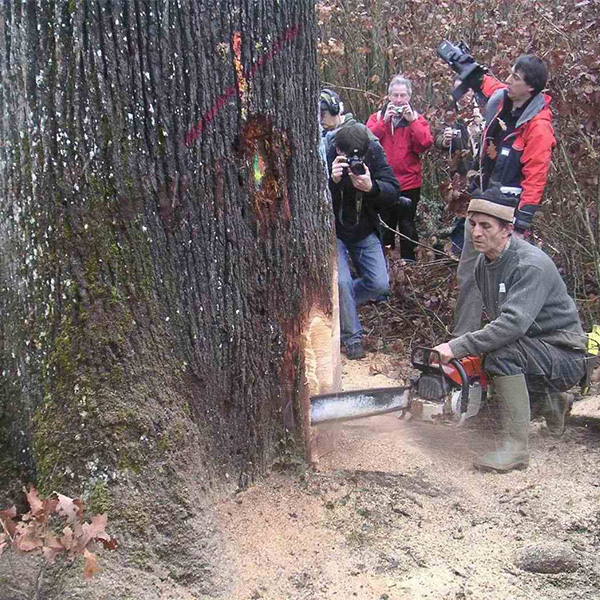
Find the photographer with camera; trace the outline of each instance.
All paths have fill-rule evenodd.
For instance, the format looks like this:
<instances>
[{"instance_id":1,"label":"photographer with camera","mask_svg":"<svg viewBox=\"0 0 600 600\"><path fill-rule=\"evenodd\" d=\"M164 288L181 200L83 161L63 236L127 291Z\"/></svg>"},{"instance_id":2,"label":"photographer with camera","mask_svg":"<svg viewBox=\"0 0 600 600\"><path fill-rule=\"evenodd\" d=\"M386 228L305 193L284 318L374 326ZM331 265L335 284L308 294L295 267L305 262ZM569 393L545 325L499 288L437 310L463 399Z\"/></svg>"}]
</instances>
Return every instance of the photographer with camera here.
<instances>
[{"instance_id":1,"label":"photographer with camera","mask_svg":"<svg viewBox=\"0 0 600 600\"><path fill-rule=\"evenodd\" d=\"M435 134L434 144L436 148L448 152L451 158L450 167L450 176L457 174L464 176L473 169L480 144L483 125L481 110L487 101L485 97L469 89L460 99L454 100L452 109L447 112L445 126ZM456 79L454 83L454 89L458 88L462 83L460 79Z\"/></svg>"},{"instance_id":2,"label":"photographer with camera","mask_svg":"<svg viewBox=\"0 0 600 600\"><path fill-rule=\"evenodd\" d=\"M486 100L481 94L475 94L470 88L459 100L453 100L451 109L447 111L444 126L435 134L434 145L446 155L451 181L447 190L446 200L447 204L446 210L455 217L450 237L452 244L452 252L459 256L463 249L466 206L465 200L468 196L469 183L468 176L473 169L480 144L483 125L481 110L485 104ZM458 77L454 83L454 89L458 88L462 82Z\"/></svg>"},{"instance_id":3,"label":"photographer with camera","mask_svg":"<svg viewBox=\"0 0 600 600\"><path fill-rule=\"evenodd\" d=\"M411 240L418 241L415 219L422 181L422 168L420 155L433 145L433 138L427 121L411 107L412 83L405 77L398 75L393 78L388 87L388 101L381 110L371 115L367 122L367 126L379 140L402 188L402 195L411 199L411 206L407 208L399 206L391 207L382 212L381 217L390 228L397 229ZM402 237L400 249L401 258L415 262L415 251L416 244ZM382 234L382 243L386 246L395 246L395 233L386 229Z\"/></svg>"},{"instance_id":4,"label":"photographer with camera","mask_svg":"<svg viewBox=\"0 0 600 600\"><path fill-rule=\"evenodd\" d=\"M388 292L389 282L386 263L378 234L378 211L397 202L400 188L381 146L377 140L371 140L367 128L360 123L351 123L337 129L327 150L327 161L330 175L329 183L334 209L337 244L339 298L341 339L346 356L350 359L359 359L365 356L362 340L362 329L355 307ZM356 278L352 278L349 259L351 259L357 274Z\"/></svg>"},{"instance_id":5,"label":"photographer with camera","mask_svg":"<svg viewBox=\"0 0 600 600\"><path fill-rule=\"evenodd\" d=\"M438 49L438 53L455 71L462 83L452 93L457 99L469 89L482 93L487 99L484 128L478 159L479 176L476 184L483 190L496 186L514 205L514 235L522 237L529 233L534 214L541 202L550 164L552 150L556 144L549 105L551 98L542 92L546 85L549 71L543 61L535 55L523 55L516 61L506 82L502 83L487 73L487 69L475 62L464 45L455 46L445 40ZM456 307L454 337L480 329L483 301L474 280L474 268L477 255L473 247L470 228L466 226L464 246L458 269L459 295Z\"/></svg>"}]
</instances>

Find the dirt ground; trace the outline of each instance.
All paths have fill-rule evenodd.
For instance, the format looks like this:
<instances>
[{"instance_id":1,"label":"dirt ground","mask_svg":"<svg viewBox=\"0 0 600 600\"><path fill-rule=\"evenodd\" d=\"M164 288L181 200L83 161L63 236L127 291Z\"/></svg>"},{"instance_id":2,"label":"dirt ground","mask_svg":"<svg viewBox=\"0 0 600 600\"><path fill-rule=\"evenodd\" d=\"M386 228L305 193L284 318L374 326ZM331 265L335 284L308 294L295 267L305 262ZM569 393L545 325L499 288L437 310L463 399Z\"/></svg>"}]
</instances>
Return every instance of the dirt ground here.
<instances>
[{"instance_id":1,"label":"dirt ground","mask_svg":"<svg viewBox=\"0 0 600 600\"><path fill-rule=\"evenodd\" d=\"M477 472L471 467L473 457L489 448L496 434L490 429L403 421L390 414L317 428L315 441L319 459L314 468L302 472L273 474L262 483L221 504L218 515L234 583L226 596L231 600L373 599L377 600L600 599L600 478L597 471L600 455L600 398L594 395L575 404L568 431L559 441L545 436L542 424L532 423L530 468L503 475ZM403 376L386 357L370 354L363 360L343 364L344 390L399 385Z\"/></svg>"},{"instance_id":2,"label":"dirt ground","mask_svg":"<svg viewBox=\"0 0 600 600\"><path fill-rule=\"evenodd\" d=\"M246 490L222 501L190 524L190 553L182 569L166 569L170 561L150 559L142 550L100 556L101 571L91 584L84 584L79 573L72 570L63 590L36 597L57 600L425 600L571 600L600 598L600 396L590 396L576 403L566 434L558 440L546 437L541 423L532 423L530 468L503 475L477 472L471 466L473 458L490 447L497 435L489 418L484 426L461 428L449 425L398 420L395 413L314 428L314 442L319 461L309 469L298 460ZM343 363L344 389L358 389L403 385L411 370L385 354L370 352L364 360ZM22 557L4 573L0 567L0 600L34 597L5 591L35 576L35 570ZM204 532L212 547L193 544L193 531Z\"/></svg>"}]
</instances>

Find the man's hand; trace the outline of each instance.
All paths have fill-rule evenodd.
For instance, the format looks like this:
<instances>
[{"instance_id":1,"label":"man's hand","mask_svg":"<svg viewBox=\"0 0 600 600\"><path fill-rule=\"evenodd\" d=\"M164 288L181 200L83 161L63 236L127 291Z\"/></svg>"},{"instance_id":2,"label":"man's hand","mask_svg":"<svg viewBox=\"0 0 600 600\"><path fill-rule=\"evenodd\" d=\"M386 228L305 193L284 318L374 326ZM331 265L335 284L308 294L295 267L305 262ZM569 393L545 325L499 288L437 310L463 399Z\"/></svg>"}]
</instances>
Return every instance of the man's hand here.
<instances>
[{"instance_id":1,"label":"man's hand","mask_svg":"<svg viewBox=\"0 0 600 600\"><path fill-rule=\"evenodd\" d=\"M349 169L349 175L353 185L357 190L367 193L371 191L373 187L373 183L370 174L370 172L366 164L364 164L365 173L362 175L355 175Z\"/></svg>"},{"instance_id":2,"label":"man's hand","mask_svg":"<svg viewBox=\"0 0 600 600\"><path fill-rule=\"evenodd\" d=\"M397 113L397 109L400 108L391 102L389 102L387 106L387 108L383 118L386 123L390 121Z\"/></svg>"},{"instance_id":3,"label":"man's hand","mask_svg":"<svg viewBox=\"0 0 600 600\"><path fill-rule=\"evenodd\" d=\"M433 348L433 350L439 353L443 364L447 364L455 357L448 343L443 343Z\"/></svg>"},{"instance_id":4,"label":"man's hand","mask_svg":"<svg viewBox=\"0 0 600 600\"><path fill-rule=\"evenodd\" d=\"M407 105L402 106L402 115L409 123L413 122L417 119L417 115L415 111L411 108L411 106L407 104Z\"/></svg>"},{"instance_id":5,"label":"man's hand","mask_svg":"<svg viewBox=\"0 0 600 600\"><path fill-rule=\"evenodd\" d=\"M451 146L453 135L453 131L452 127L446 127L443 132L443 136L442 145L447 148Z\"/></svg>"},{"instance_id":6,"label":"man's hand","mask_svg":"<svg viewBox=\"0 0 600 600\"><path fill-rule=\"evenodd\" d=\"M343 156L337 156L334 160L332 165L331 174L331 178L334 183L339 183L343 175L344 169L347 169L349 165L348 166L347 158Z\"/></svg>"}]
</instances>

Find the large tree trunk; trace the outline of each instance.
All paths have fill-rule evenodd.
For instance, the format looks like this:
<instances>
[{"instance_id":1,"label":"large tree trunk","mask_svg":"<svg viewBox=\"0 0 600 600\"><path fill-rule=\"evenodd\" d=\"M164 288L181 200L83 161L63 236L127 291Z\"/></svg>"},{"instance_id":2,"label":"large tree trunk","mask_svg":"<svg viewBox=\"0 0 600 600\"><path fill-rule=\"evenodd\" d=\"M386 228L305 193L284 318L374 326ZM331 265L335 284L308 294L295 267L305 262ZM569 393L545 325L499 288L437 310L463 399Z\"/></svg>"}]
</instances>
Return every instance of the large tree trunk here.
<instances>
[{"instance_id":1,"label":"large tree trunk","mask_svg":"<svg viewBox=\"0 0 600 600\"><path fill-rule=\"evenodd\" d=\"M286 428L299 432L299 451L308 432L307 399L311 389L322 392L336 385L336 339L332 279L333 252L331 219L318 143L313 3L308 0L210 0L4 0L0 26L1 349L0 452L15 459L0 464L5 477L17 468L44 488L82 494L110 516L146 532L152 510L154 525L165 518L173 537L188 515L194 490L227 480L243 487L273 460L279 443L289 443Z\"/></svg>"}]
</instances>

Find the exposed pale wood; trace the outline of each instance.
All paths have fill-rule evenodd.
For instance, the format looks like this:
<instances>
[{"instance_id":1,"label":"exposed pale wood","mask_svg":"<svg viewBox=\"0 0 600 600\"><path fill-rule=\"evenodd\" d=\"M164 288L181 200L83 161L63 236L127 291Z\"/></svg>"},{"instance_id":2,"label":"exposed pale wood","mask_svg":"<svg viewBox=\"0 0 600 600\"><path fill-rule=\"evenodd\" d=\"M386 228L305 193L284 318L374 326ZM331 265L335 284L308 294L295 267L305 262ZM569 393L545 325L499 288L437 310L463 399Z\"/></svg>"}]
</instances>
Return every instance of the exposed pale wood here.
<instances>
[{"instance_id":1,"label":"exposed pale wood","mask_svg":"<svg viewBox=\"0 0 600 600\"><path fill-rule=\"evenodd\" d=\"M337 279L337 267L334 260L332 295L333 312L327 314L319 309L313 309L309 317L308 324L304 335L305 339L305 374L310 396L335 392L341 389L340 333Z\"/></svg>"}]
</instances>

